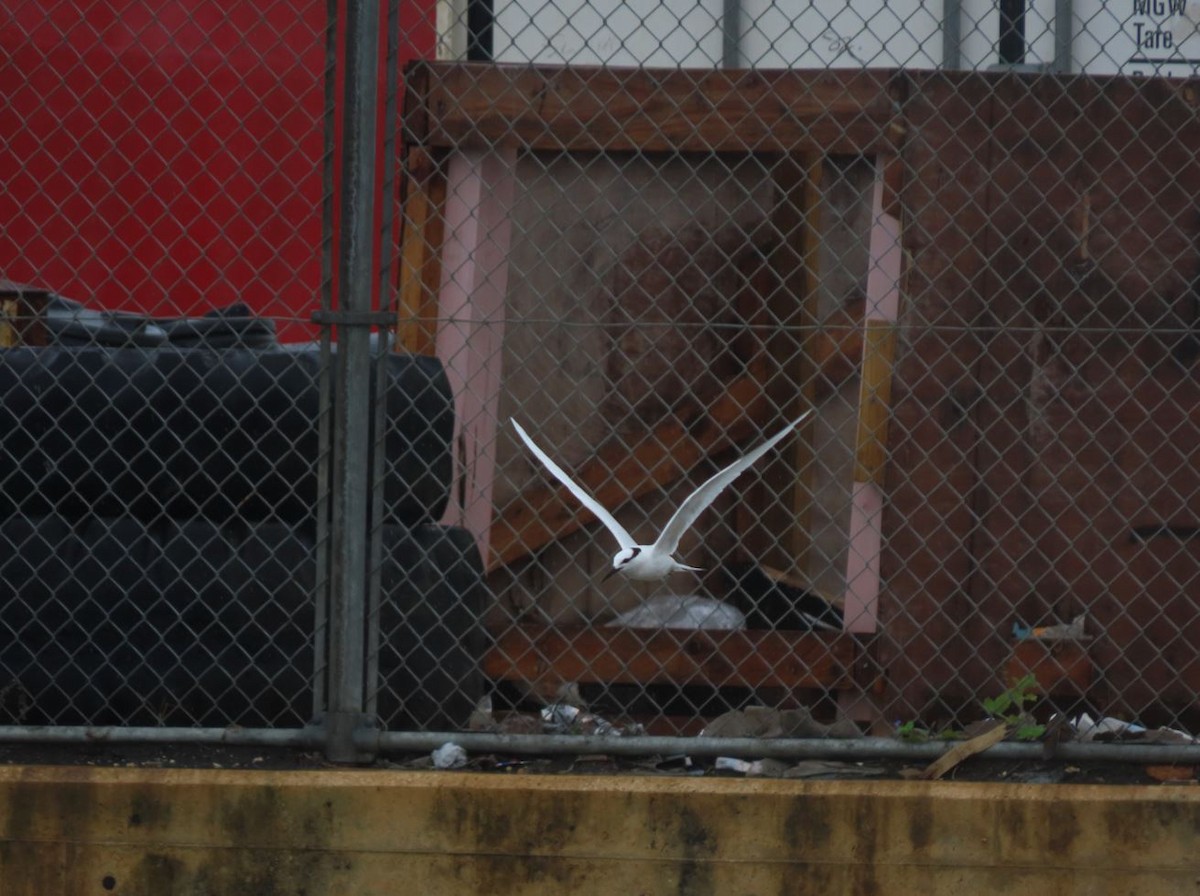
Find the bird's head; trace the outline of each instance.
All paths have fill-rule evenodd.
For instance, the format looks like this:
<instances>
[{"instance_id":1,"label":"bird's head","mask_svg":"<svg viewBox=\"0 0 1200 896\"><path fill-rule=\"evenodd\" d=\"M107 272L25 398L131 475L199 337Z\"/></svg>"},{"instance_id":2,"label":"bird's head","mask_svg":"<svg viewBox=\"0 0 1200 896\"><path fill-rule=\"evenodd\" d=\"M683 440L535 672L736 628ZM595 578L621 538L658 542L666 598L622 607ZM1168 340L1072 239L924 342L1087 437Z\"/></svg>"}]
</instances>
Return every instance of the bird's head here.
<instances>
[{"instance_id":1,"label":"bird's head","mask_svg":"<svg viewBox=\"0 0 1200 896\"><path fill-rule=\"evenodd\" d=\"M620 572L642 552L642 548L637 546L624 548L615 554L612 560L612 567L603 579L605 580Z\"/></svg>"}]
</instances>

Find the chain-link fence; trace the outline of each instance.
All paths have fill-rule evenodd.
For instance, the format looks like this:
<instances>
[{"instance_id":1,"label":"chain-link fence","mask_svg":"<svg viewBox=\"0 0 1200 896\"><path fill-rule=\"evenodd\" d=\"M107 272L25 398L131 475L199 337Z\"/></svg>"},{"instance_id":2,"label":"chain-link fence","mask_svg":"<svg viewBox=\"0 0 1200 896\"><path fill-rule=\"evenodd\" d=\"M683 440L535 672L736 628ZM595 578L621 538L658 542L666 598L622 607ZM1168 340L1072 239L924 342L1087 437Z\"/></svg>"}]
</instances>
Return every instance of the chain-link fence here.
<instances>
[{"instance_id":1,"label":"chain-link fence","mask_svg":"<svg viewBox=\"0 0 1200 896\"><path fill-rule=\"evenodd\" d=\"M0 408L0 718L7 739L100 737L318 743L363 714L362 647L354 673L347 643L363 639L367 584L388 589L383 618L405 638L410 623L392 610L422 604L411 556L449 550L419 528L439 516L449 496L452 411L445 376L436 361L389 352L391 325L367 314L388 282L379 260L395 237L396 143L375 121L377 108L395 113L402 62L435 52L433 4L352 4L338 15L324 2L217 0L70 2L7 3L0 15L0 279ZM387 550L405 556L368 583L368 508ZM381 667L393 677L412 674L407 663Z\"/></svg>"},{"instance_id":2,"label":"chain-link fence","mask_svg":"<svg viewBox=\"0 0 1200 896\"><path fill-rule=\"evenodd\" d=\"M888 750L871 736L961 734L990 717L1027 740L1121 734L1191 742L1200 628L1195 471L1198 183L1197 14L1189 4L1064 2L863 4L523 2L351 3L332 29L324 6L200 4L107 4L99 14L29 2L6 14L6 174L0 192L7 345L4 362L2 705L12 738L43 724L72 737L89 725L160 726L166 739L238 725L244 738L325 745L339 759L457 739L479 749L648 751L672 743L751 753L813 737Z\"/></svg>"}]
</instances>

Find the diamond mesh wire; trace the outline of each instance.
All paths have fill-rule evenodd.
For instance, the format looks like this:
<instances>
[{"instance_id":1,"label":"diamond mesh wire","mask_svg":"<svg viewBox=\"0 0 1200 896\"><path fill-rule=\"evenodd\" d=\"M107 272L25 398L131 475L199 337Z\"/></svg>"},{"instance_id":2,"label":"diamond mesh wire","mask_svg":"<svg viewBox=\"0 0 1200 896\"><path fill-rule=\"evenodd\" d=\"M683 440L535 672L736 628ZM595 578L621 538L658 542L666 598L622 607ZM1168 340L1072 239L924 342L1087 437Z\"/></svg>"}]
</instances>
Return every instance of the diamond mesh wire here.
<instances>
[{"instance_id":1,"label":"diamond mesh wire","mask_svg":"<svg viewBox=\"0 0 1200 896\"><path fill-rule=\"evenodd\" d=\"M340 399L331 362L319 351L314 313L329 306L335 237L333 147L340 105L333 91L337 46L327 3L191 0L169 3L28 1L6 5L0 16L0 216L0 381L0 725L301 728L324 706L325 624L331 484L330 441L317 439ZM448 404L437 364L386 355L369 388L381 397L379 519L392 528L436 517L448 490ZM432 47L432 31L408 11L391 25L390 64Z\"/></svg>"},{"instance_id":2,"label":"diamond mesh wire","mask_svg":"<svg viewBox=\"0 0 1200 896\"><path fill-rule=\"evenodd\" d=\"M1193 466L1196 215L1186 185L1196 173L1194 85L1196 46L1194 11L1182 4L832 4L626 4L498 2L462 10L444 44L515 68L442 64L408 70L406 233L399 251L402 345L441 358L456 396L456 490L445 523L470 530L487 569L482 630L460 640L482 656L484 697L470 723L485 730L540 732L756 733L743 709L767 706L773 734L967 730L1007 694L1031 724L1085 713L1192 730L1196 570ZM517 436L512 420L645 547L698 485L808 409L815 413L709 506L681 537L675 559L703 570L648 583L607 575L621 543Z\"/></svg>"},{"instance_id":3,"label":"diamond mesh wire","mask_svg":"<svg viewBox=\"0 0 1200 896\"><path fill-rule=\"evenodd\" d=\"M399 312L395 332L372 339L371 506L354 538L376 538L366 595L364 712L391 730L682 734L884 734L909 721L921 729L963 731L1029 672L1033 722L1087 713L1195 731L1196 668L1195 243L1197 17L1191 5L1169 2L813 4L470 0L385 5L389 33L379 106L402 139L381 156L379 187L402 211L379 213L380 309ZM50 342L53 349L5 347L0 531L4 540L0 707L6 723L303 726L324 703L325 589L340 559L321 554L338 485L317 430L349 388L309 341L333 265L335 205L340 124L325 4L73 2L11 4L4 12L0 208L1 342ZM621 544L518 438L512 420L646 547L698 485L812 408L813 414L710 504L681 536L675 559L698 569L652 583L606 575ZM448 59L395 72L402 58L435 53ZM327 316L329 326L381 325Z\"/></svg>"}]
</instances>

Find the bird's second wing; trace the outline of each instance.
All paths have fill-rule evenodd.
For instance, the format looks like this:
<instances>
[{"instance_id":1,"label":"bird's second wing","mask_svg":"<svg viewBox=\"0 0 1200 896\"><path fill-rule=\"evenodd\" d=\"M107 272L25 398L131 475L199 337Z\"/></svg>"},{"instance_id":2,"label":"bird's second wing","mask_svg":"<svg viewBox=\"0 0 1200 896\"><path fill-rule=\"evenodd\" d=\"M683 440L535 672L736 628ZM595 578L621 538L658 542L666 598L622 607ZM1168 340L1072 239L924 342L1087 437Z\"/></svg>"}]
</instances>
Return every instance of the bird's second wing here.
<instances>
[{"instance_id":1,"label":"bird's second wing","mask_svg":"<svg viewBox=\"0 0 1200 896\"><path fill-rule=\"evenodd\" d=\"M633 547L637 544L627 530L600 504L577 484L544 452L536 445L517 421L513 418L511 421L518 434L527 447L541 462L576 498L581 504L598 518L617 540L621 548Z\"/></svg>"},{"instance_id":2,"label":"bird's second wing","mask_svg":"<svg viewBox=\"0 0 1200 896\"><path fill-rule=\"evenodd\" d=\"M811 410L806 412L770 439L711 477L683 502L665 526L654 546L655 550L663 551L669 555L676 551L681 537L693 524L706 507L732 482L787 435L810 414Z\"/></svg>"}]
</instances>

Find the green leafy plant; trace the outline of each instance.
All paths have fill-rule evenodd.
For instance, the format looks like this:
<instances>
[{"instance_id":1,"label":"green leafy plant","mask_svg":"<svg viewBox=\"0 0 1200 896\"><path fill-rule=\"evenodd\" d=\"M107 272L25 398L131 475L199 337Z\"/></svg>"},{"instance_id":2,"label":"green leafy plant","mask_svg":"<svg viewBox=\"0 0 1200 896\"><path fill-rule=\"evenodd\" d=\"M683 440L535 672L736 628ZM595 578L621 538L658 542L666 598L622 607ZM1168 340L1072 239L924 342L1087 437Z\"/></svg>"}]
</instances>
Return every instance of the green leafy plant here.
<instances>
[{"instance_id":1,"label":"green leafy plant","mask_svg":"<svg viewBox=\"0 0 1200 896\"><path fill-rule=\"evenodd\" d=\"M1046 734L1046 726L1037 723L1028 710L1038 699L1038 683L1035 676L1030 673L1013 682L1009 687L996 696L982 700L981 704L988 717L1003 722L1010 737L1020 741L1033 741L1041 739ZM896 722L894 735L897 740L914 743L923 743L933 740L958 740L972 735L969 728L966 732L948 727L938 731L926 727L915 720L910 720L902 723Z\"/></svg>"},{"instance_id":2,"label":"green leafy plant","mask_svg":"<svg viewBox=\"0 0 1200 896\"><path fill-rule=\"evenodd\" d=\"M983 707L991 716L1008 720L1015 710L1016 714L1024 713L1026 705L1036 701L1037 697L1034 692L1037 686L1037 680L1030 672L1015 682L1007 689L995 697L984 699L982 703Z\"/></svg>"},{"instance_id":3,"label":"green leafy plant","mask_svg":"<svg viewBox=\"0 0 1200 896\"><path fill-rule=\"evenodd\" d=\"M1045 725L1036 724L1026 708L1038 699L1036 677L1030 672L1011 684L1010 687L995 697L984 699L981 704L989 716L1002 720L1013 732L1013 736L1018 740L1027 741L1040 739L1045 733Z\"/></svg>"},{"instance_id":4,"label":"green leafy plant","mask_svg":"<svg viewBox=\"0 0 1200 896\"><path fill-rule=\"evenodd\" d=\"M922 727L918 727L917 723L912 719L896 727L895 737L900 740L910 742L924 742L928 740L930 735L929 731Z\"/></svg>"},{"instance_id":5,"label":"green leafy plant","mask_svg":"<svg viewBox=\"0 0 1200 896\"><path fill-rule=\"evenodd\" d=\"M900 740L908 742L923 743L932 740L957 740L963 737L962 732L949 728L945 728L936 732L920 725L915 720L910 720L902 724L898 724L895 731L895 737Z\"/></svg>"}]
</instances>

